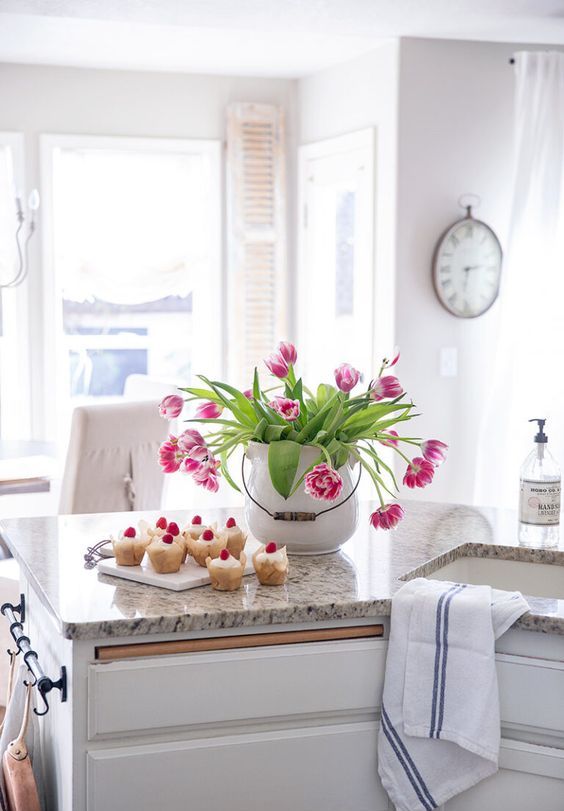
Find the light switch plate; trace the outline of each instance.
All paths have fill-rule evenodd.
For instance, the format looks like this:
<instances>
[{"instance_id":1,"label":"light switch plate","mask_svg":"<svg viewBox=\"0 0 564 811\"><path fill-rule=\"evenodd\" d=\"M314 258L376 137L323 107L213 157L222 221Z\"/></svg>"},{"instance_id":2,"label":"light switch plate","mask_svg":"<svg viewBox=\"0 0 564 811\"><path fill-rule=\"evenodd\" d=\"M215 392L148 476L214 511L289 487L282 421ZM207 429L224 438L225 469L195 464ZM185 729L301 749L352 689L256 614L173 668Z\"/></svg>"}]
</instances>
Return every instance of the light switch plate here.
<instances>
[{"instance_id":1,"label":"light switch plate","mask_svg":"<svg viewBox=\"0 0 564 811\"><path fill-rule=\"evenodd\" d=\"M443 347L440 351L440 375L443 377L456 377L458 370L458 353L456 347Z\"/></svg>"}]
</instances>

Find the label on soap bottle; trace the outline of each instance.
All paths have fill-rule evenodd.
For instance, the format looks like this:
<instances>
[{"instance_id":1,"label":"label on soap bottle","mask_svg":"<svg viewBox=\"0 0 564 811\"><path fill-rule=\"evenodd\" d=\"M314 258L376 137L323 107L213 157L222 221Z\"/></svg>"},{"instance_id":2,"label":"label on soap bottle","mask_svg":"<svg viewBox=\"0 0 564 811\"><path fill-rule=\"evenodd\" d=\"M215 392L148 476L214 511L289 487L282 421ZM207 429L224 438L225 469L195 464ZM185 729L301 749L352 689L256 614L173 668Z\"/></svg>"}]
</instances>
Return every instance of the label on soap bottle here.
<instances>
[{"instance_id":1,"label":"label on soap bottle","mask_svg":"<svg viewBox=\"0 0 564 811\"><path fill-rule=\"evenodd\" d=\"M561 491L561 481L538 481L522 479L520 491L520 521L527 524L538 525L558 525L560 521Z\"/></svg>"}]
</instances>

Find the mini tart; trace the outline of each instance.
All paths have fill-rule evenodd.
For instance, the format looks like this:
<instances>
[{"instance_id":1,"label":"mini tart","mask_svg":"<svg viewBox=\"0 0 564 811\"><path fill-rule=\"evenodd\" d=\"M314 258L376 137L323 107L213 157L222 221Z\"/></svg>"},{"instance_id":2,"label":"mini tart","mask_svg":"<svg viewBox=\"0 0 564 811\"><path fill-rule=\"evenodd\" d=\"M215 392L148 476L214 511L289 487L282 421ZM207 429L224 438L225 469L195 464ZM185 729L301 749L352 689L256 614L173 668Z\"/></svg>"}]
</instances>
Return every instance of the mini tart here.
<instances>
[{"instance_id":1,"label":"mini tart","mask_svg":"<svg viewBox=\"0 0 564 811\"><path fill-rule=\"evenodd\" d=\"M149 542L148 538L142 534L136 533L135 537L127 537L120 531L117 539L111 538L115 559L117 564L123 566L138 566L142 561Z\"/></svg>"},{"instance_id":2,"label":"mini tart","mask_svg":"<svg viewBox=\"0 0 564 811\"><path fill-rule=\"evenodd\" d=\"M187 548L185 539L183 533L178 529L178 525L174 522L168 524L166 532L172 535L174 543L178 544L182 549L183 555L182 562L184 562L186 558L187 554Z\"/></svg>"},{"instance_id":3,"label":"mini tart","mask_svg":"<svg viewBox=\"0 0 564 811\"><path fill-rule=\"evenodd\" d=\"M213 532L214 536L213 540L207 541L200 539L194 539L189 535L184 537L188 553L193 557L196 563L202 567L206 567L206 560L209 556L212 560L216 558L220 555L221 550L227 546L227 539L223 534L219 534L209 527L203 529L209 529Z\"/></svg>"},{"instance_id":4,"label":"mini tart","mask_svg":"<svg viewBox=\"0 0 564 811\"><path fill-rule=\"evenodd\" d=\"M183 530L183 533L185 540L190 537L194 540L199 540L200 537L204 530L208 528L207 526L202 523L192 523L186 525Z\"/></svg>"},{"instance_id":5,"label":"mini tart","mask_svg":"<svg viewBox=\"0 0 564 811\"><path fill-rule=\"evenodd\" d=\"M154 538L146 550L153 568L158 573L165 574L178 572L185 556L184 548L177 543L173 542L167 543L160 538Z\"/></svg>"},{"instance_id":6,"label":"mini tart","mask_svg":"<svg viewBox=\"0 0 564 811\"><path fill-rule=\"evenodd\" d=\"M154 525L149 524L146 520L139 521L139 525L143 524L143 528L151 540L156 538L160 538L167 533L168 520L164 516L160 516Z\"/></svg>"},{"instance_id":7,"label":"mini tart","mask_svg":"<svg viewBox=\"0 0 564 811\"><path fill-rule=\"evenodd\" d=\"M244 552L242 552L238 561L231 553L225 561L219 557L212 559L209 555L206 559L206 563L212 587L216 590L223 591L234 591L240 588L246 564L246 557Z\"/></svg>"},{"instance_id":8,"label":"mini tart","mask_svg":"<svg viewBox=\"0 0 564 811\"><path fill-rule=\"evenodd\" d=\"M246 544L247 536L239 526L236 525L231 527L225 526L221 531L221 535L225 536L227 541L226 545L231 554L238 560Z\"/></svg>"},{"instance_id":9,"label":"mini tart","mask_svg":"<svg viewBox=\"0 0 564 811\"><path fill-rule=\"evenodd\" d=\"M252 558L255 571L260 582L263 585L275 586L282 585L286 582L288 576L289 566L285 546L277 549L275 552L270 553L266 552L266 546L262 545L255 552Z\"/></svg>"}]
</instances>

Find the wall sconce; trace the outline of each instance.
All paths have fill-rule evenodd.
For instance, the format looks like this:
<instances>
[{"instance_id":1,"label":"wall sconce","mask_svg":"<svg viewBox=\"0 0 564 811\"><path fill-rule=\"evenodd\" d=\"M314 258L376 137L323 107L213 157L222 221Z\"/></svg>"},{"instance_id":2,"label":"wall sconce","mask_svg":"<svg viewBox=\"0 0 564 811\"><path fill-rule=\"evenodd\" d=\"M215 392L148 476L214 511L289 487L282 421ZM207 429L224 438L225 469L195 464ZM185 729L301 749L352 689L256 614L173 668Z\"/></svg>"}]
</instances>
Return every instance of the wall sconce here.
<instances>
[{"instance_id":1,"label":"wall sconce","mask_svg":"<svg viewBox=\"0 0 564 811\"><path fill-rule=\"evenodd\" d=\"M18 268L14 277L8 282L4 284L0 284L0 289L10 288L14 288L22 284L27 277L29 269L28 258L28 245L35 231L37 212L40 206L40 197L37 189L33 189L30 193L27 201L28 217L24 212L22 204L21 196L17 195L15 199L16 207L16 215L18 224L16 230L15 235L18 257ZM28 221L27 233L22 233L26 222Z\"/></svg>"}]
</instances>

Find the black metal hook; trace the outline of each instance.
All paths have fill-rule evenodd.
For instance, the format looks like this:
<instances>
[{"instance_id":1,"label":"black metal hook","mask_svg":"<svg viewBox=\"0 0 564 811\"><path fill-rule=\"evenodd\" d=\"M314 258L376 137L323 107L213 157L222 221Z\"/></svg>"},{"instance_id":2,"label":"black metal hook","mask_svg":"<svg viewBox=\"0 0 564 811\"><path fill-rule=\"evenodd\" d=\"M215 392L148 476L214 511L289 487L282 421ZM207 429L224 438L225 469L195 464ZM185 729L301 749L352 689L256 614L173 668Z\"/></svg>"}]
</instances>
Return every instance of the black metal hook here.
<instances>
[{"instance_id":1,"label":"black metal hook","mask_svg":"<svg viewBox=\"0 0 564 811\"><path fill-rule=\"evenodd\" d=\"M42 698L44 703L45 708L44 711L39 711L36 706L33 709L34 713L38 716L42 716L46 715L49 711L50 708L45 695L39 688L38 691Z\"/></svg>"}]
</instances>

